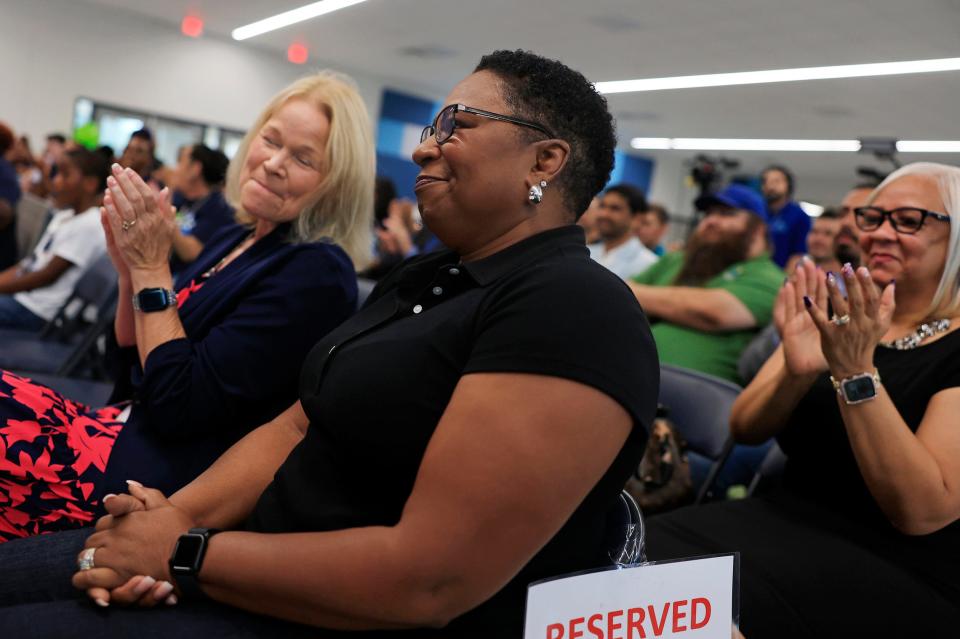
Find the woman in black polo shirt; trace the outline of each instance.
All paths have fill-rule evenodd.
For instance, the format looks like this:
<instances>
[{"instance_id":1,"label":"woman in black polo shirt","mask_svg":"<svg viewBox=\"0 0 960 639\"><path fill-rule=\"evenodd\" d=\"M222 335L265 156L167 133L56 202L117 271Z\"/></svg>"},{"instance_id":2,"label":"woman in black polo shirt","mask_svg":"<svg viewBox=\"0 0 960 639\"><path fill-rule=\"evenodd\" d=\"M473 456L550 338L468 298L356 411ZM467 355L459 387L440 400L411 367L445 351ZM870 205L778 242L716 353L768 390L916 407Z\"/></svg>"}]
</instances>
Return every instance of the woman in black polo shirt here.
<instances>
[{"instance_id":1,"label":"woman in black polo shirt","mask_svg":"<svg viewBox=\"0 0 960 639\"><path fill-rule=\"evenodd\" d=\"M602 522L641 455L658 393L658 361L646 319L622 281L591 261L575 219L607 180L613 163L614 131L605 101L578 72L530 53L500 51L483 58L475 72L455 87L413 156L422 169L415 186L424 220L450 250L414 258L378 285L364 309L314 347L302 372L299 403L234 446L199 479L169 499L134 484L130 494L107 500L109 516L87 540L73 584L110 609L102 616L68 601L0 608L0 626L18 628L25 637L57 619L68 632L135 629L140 637L185 632L206 636L303 635L340 636L339 630L408 630L419 638L444 625L443 636L520 637L526 586L537 579L608 564ZM39 551L67 564L85 544L62 535L35 550L20 543L20 563L35 576ZM119 609L120 603L170 601L174 579L180 603L160 614ZM17 574L16 558L5 553L7 573ZM0 578L7 592L16 577Z\"/></svg>"}]
</instances>

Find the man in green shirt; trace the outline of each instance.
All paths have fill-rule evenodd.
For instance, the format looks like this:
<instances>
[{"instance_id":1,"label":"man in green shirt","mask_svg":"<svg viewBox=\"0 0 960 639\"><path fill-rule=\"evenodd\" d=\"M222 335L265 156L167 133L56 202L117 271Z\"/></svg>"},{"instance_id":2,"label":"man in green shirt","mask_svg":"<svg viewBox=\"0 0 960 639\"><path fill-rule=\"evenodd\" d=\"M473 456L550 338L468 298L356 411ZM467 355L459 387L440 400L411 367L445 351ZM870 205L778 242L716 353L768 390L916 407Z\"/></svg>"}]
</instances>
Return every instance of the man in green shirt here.
<instances>
[{"instance_id":1,"label":"man in green shirt","mask_svg":"<svg viewBox=\"0 0 960 639\"><path fill-rule=\"evenodd\" d=\"M766 208L760 195L742 185L731 185L719 192L697 199L696 206L706 212L689 240L685 251L667 254L647 270L633 279L631 286L653 325L653 332L661 362L700 371L738 383L737 364L740 353L757 331L771 321L774 302L785 274L770 260Z\"/></svg>"}]
</instances>

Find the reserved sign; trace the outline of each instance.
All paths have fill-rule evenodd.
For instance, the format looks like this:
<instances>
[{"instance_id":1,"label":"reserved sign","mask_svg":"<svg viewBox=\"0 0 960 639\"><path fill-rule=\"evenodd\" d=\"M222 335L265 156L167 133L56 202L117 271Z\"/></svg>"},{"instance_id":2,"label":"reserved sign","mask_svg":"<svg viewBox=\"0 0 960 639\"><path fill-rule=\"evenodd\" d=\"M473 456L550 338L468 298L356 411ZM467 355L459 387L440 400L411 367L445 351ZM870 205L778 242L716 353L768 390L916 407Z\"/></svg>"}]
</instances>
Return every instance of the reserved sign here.
<instances>
[{"instance_id":1,"label":"reserved sign","mask_svg":"<svg viewBox=\"0 0 960 639\"><path fill-rule=\"evenodd\" d=\"M735 580L737 555L731 554L697 559L682 560L574 575L532 584L528 590L524 639L638 639L679 637L685 639L730 639L734 615L734 600L739 586Z\"/></svg>"}]
</instances>

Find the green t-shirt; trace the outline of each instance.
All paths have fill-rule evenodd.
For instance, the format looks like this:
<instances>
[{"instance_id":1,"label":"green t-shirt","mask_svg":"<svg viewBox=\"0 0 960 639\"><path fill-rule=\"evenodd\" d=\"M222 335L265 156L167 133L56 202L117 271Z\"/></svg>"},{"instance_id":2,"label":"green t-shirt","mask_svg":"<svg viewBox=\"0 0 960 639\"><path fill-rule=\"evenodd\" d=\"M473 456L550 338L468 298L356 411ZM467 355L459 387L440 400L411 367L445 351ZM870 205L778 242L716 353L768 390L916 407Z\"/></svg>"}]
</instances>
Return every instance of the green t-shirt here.
<instances>
[{"instance_id":1,"label":"green t-shirt","mask_svg":"<svg viewBox=\"0 0 960 639\"><path fill-rule=\"evenodd\" d=\"M737 371L737 363L741 352L757 332L772 320L772 311L775 299L783 282L784 273L770 259L768 253L731 266L705 283L703 288L718 288L728 291L744 304L756 320L755 328L743 330L711 333L662 321L655 323L652 327L661 362L699 371L741 384ZM682 252L673 252L666 255L648 269L632 279L640 285L671 286L682 267L684 256Z\"/></svg>"}]
</instances>

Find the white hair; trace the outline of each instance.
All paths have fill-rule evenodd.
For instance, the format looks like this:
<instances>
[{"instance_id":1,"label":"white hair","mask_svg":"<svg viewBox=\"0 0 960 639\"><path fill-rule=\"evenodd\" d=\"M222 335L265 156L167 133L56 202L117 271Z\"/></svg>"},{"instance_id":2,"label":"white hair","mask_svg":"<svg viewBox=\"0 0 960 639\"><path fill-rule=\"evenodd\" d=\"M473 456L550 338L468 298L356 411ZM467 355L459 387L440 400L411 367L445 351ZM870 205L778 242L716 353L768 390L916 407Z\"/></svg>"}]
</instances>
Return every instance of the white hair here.
<instances>
[{"instance_id":1,"label":"white hair","mask_svg":"<svg viewBox=\"0 0 960 639\"><path fill-rule=\"evenodd\" d=\"M948 165L926 162L916 162L898 169L886 177L870 196L870 203L876 198L880 191L895 180L908 176L924 176L932 179L937 186L938 194L944 205L944 213L950 216L948 250L943 272L937 289L927 311L930 316L946 312L951 314L957 311L960 306L960 168Z\"/></svg>"}]
</instances>

